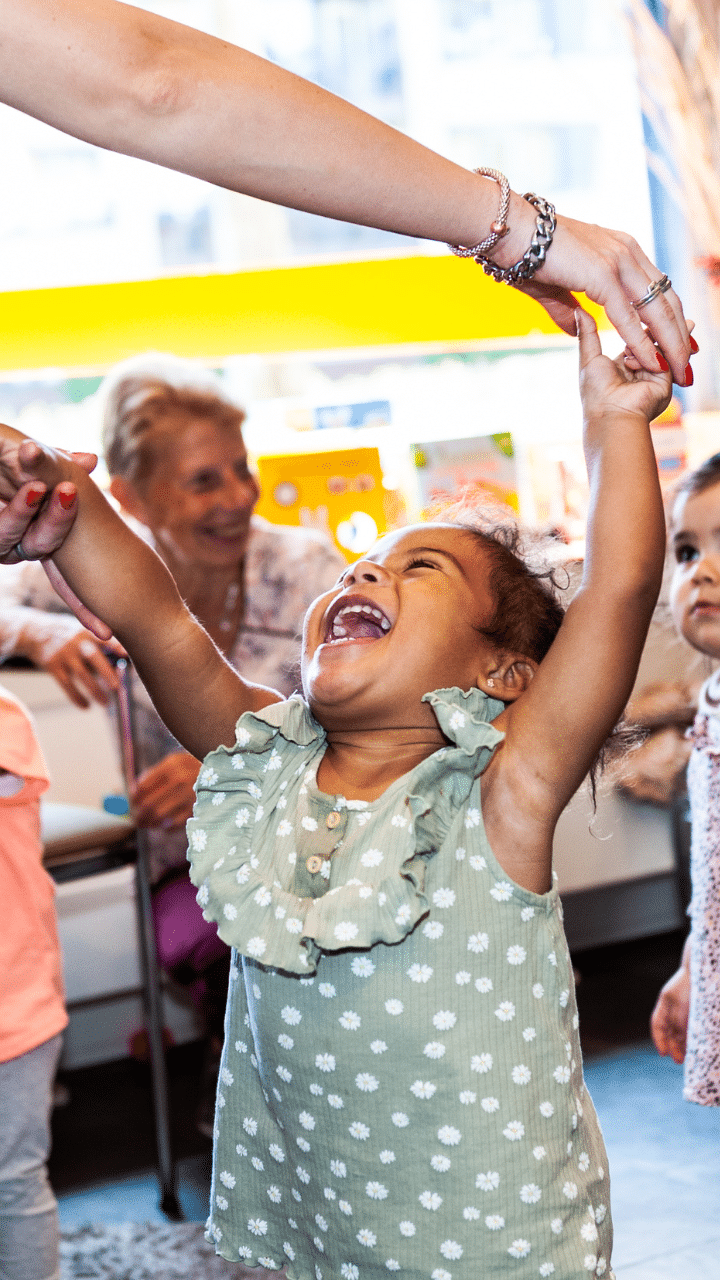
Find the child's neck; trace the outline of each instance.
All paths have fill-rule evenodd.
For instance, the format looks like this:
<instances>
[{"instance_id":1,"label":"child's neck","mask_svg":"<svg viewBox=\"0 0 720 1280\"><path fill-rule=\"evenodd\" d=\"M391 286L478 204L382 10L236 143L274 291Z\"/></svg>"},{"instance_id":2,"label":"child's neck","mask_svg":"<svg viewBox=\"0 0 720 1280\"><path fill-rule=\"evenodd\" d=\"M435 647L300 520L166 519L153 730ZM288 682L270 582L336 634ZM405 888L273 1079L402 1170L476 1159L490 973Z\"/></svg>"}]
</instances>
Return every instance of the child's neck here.
<instances>
[{"instance_id":1,"label":"child's neck","mask_svg":"<svg viewBox=\"0 0 720 1280\"><path fill-rule=\"evenodd\" d=\"M391 730L333 730L328 733L326 750L318 768L317 783L319 790L332 795L339 794L348 799L366 800L370 801L378 798L400 777L409 772L430 755L447 743L438 726Z\"/></svg>"}]
</instances>

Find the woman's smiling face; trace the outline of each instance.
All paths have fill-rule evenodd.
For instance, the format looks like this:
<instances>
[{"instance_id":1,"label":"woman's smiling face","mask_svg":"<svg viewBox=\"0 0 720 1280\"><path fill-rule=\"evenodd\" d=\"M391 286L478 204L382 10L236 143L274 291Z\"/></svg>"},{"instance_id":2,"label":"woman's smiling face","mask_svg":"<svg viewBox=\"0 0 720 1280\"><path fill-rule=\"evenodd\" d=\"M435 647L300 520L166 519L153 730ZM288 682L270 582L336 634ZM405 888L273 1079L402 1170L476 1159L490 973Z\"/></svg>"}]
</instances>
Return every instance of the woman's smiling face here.
<instances>
[{"instance_id":1,"label":"woman's smiling face","mask_svg":"<svg viewBox=\"0 0 720 1280\"><path fill-rule=\"evenodd\" d=\"M148 478L135 488L138 502L143 505L140 515L172 562L212 569L237 564L245 554L252 512L259 495L257 480L249 469L247 454L239 427L219 425L211 419L181 417L163 419L161 427L155 429L156 442L154 464Z\"/></svg>"},{"instance_id":2,"label":"woman's smiling face","mask_svg":"<svg viewBox=\"0 0 720 1280\"><path fill-rule=\"evenodd\" d=\"M306 618L303 646L303 686L314 715L327 728L337 725L379 728L429 724L434 716L421 697L435 688L454 686L469 689L476 684L481 665L494 646L477 630L491 623L496 608L489 583L490 556L476 537L455 525L423 524L394 532L381 539L366 557L347 568L336 587L313 603Z\"/></svg>"}]
</instances>

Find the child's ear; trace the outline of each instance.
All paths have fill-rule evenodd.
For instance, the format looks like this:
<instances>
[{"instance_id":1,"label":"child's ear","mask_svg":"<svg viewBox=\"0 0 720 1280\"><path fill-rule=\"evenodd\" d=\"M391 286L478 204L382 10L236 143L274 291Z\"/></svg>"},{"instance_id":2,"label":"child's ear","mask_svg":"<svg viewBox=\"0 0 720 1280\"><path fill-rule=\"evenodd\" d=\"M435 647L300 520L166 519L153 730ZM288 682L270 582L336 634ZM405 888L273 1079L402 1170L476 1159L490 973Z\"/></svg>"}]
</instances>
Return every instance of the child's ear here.
<instances>
[{"instance_id":1,"label":"child's ear","mask_svg":"<svg viewBox=\"0 0 720 1280\"><path fill-rule=\"evenodd\" d=\"M514 653L502 655L499 660L497 655L488 661L486 669L481 670L477 679L477 687L490 696L507 703L515 701L528 687L534 676L539 664L526 656Z\"/></svg>"},{"instance_id":2,"label":"child's ear","mask_svg":"<svg viewBox=\"0 0 720 1280\"><path fill-rule=\"evenodd\" d=\"M109 490L113 497L128 514L145 525L147 521L144 505L134 487L122 477L116 476L110 480Z\"/></svg>"}]
</instances>

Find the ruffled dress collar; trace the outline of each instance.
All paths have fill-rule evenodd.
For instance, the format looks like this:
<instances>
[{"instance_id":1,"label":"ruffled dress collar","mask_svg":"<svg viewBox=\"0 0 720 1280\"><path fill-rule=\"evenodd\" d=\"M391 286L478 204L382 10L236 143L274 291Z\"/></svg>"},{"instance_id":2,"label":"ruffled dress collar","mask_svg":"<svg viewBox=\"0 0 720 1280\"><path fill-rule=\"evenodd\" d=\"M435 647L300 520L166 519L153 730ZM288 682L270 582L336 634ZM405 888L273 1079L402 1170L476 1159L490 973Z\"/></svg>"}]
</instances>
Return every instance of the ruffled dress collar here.
<instances>
[{"instance_id":1,"label":"ruffled dress collar","mask_svg":"<svg viewBox=\"0 0 720 1280\"><path fill-rule=\"evenodd\" d=\"M475 688L467 692L451 687L425 695L448 742L396 782L377 800L367 804L318 792L313 781L327 738L303 699L298 696L239 718L234 748L221 747L207 757L198 779L196 811L188 826L192 878L205 916L218 921L220 937L244 955L287 972L305 976L315 973L322 951L369 948L378 942L400 943L430 910L424 890L427 863L442 845L451 826L504 735L492 725L504 705ZM394 855L380 880L353 878L318 897L299 896L290 865L295 832L316 832L319 841L338 820L346 821L353 810L364 810L371 818L392 818ZM482 826L479 809L467 814L474 826Z\"/></svg>"}]
</instances>

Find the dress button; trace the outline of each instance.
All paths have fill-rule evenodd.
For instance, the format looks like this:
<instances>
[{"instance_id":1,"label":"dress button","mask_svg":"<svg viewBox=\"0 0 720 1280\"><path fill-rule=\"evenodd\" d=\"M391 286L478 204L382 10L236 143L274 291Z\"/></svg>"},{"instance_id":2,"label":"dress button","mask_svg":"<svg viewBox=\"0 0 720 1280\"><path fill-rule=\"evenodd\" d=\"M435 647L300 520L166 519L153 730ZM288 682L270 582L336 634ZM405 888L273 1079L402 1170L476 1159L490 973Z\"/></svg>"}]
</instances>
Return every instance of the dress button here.
<instances>
[{"instance_id":1,"label":"dress button","mask_svg":"<svg viewBox=\"0 0 720 1280\"><path fill-rule=\"evenodd\" d=\"M342 821L340 813L336 812L331 812L326 819L326 825L328 829L335 829Z\"/></svg>"},{"instance_id":2,"label":"dress button","mask_svg":"<svg viewBox=\"0 0 720 1280\"><path fill-rule=\"evenodd\" d=\"M312 874L317 874L321 869L323 865L323 859L316 855L310 855L306 861L306 869Z\"/></svg>"}]
</instances>

